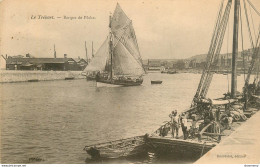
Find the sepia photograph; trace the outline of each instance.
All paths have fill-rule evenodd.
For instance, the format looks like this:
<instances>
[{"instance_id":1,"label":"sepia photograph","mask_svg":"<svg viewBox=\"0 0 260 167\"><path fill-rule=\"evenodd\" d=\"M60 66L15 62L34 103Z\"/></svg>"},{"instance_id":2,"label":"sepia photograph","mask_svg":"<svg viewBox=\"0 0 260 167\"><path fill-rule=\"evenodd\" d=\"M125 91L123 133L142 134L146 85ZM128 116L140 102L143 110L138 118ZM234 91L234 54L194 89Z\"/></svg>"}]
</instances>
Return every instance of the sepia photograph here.
<instances>
[{"instance_id":1,"label":"sepia photograph","mask_svg":"<svg viewBox=\"0 0 260 167\"><path fill-rule=\"evenodd\" d=\"M260 163L260 0L99 0L0 0L0 167L22 167L38 165L63 165L67 164L78 165L109 164L170 165L211 164L235 164L245 167L258 167Z\"/></svg>"}]
</instances>

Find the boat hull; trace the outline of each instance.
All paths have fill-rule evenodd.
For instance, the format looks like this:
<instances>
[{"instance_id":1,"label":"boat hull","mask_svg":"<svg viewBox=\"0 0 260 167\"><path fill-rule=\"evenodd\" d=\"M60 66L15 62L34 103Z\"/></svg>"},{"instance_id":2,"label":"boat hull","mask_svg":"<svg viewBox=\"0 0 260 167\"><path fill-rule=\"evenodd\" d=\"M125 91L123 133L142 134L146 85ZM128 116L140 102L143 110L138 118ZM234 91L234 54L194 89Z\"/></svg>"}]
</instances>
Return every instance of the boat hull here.
<instances>
[{"instance_id":1,"label":"boat hull","mask_svg":"<svg viewBox=\"0 0 260 167\"><path fill-rule=\"evenodd\" d=\"M84 149L91 157L93 159L113 159L117 158L134 156L139 155L143 153L147 152L147 148L145 143L145 139L144 136L138 136L134 137L120 140L116 140L116 141L98 144L90 146L86 146Z\"/></svg>"},{"instance_id":2,"label":"boat hull","mask_svg":"<svg viewBox=\"0 0 260 167\"><path fill-rule=\"evenodd\" d=\"M92 76L86 76L86 79L89 81L95 81L96 79L96 77Z\"/></svg>"},{"instance_id":3,"label":"boat hull","mask_svg":"<svg viewBox=\"0 0 260 167\"><path fill-rule=\"evenodd\" d=\"M160 154L172 154L177 155L181 157L188 157L195 158L195 159L204 154L216 146L216 144L191 141L184 140L180 139L168 138L170 137L149 136L147 140L148 144L150 144L150 145L154 152L156 152Z\"/></svg>"},{"instance_id":4,"label":"boat hull","mask_svg":"<svg viewBox=\"0 0 260 167\"><path fill-rule=\"evenodd\" d=\"M151 84L161 84L163 82L161 81L151 81Z\"/></svg>"},{"instance_id":5,"label":"boat hull","mask_svg":"<svg viewBox=\"0 0 260 167\"><path fill-rule=\"evenodd\" d=\"M142 84L143 80L134 81L132 80L104 80L98 79L100 80L96 80L97 84L97 86L100 85L98 86L109 87L113 87L128 86L138 86Z\"/></svg>"},{"instance_id":6,"label":"boat hull","mask_svg":"<svg viewBox=\"0 0 260 167\"><path fill-rule=\"evenodd\" d=\"M74 80L76 78L72 77L65 77L65 80Z\"/></svg>"},{"instance_id":7,"label":"boat hull","mask_svg":"<svg viewBox=\"0 0 260 167\"><path fill-rule=\"evenodd\" d=\"M99 87L121 87L124 85L117 85L103 82L98 82L97 80L96 84L97 82L96 86Z\"/></svg>"}]
</instances>

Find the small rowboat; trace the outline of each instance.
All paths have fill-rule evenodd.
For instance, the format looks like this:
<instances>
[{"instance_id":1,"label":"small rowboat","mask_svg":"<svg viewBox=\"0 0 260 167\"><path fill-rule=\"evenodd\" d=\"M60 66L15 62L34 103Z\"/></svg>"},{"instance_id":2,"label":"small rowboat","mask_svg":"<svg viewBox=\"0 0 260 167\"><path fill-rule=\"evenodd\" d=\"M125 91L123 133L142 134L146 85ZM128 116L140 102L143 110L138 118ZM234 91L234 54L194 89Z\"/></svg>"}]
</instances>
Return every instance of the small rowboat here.
<instances>
[{"instance_id":1,"label":"small rowboat","mask_svg":"<svg viewBox=\"0 0 260 167\"><path fill-rule=\"evenodd\" d=\"M28 80L28 82L38 82L40 80L36 79L30 79L32 80Z\"/></svg>"},{"instance_id":2,"label":"small rowboat","mask_svg":"<svg viewBox=\"0 0 260 167\"><path fill-rule=\"evenodd\" d=\"M103 143L87 146L85 146L84 150L90 155L92 159L105 159L125 157L140 155L142 153L146 152L147 150L146 151L145 137L143 136L136 136L130 138L112 141L110 142Z\"/></svg>"},{"instance_id":3,"label":"small rowboat","mask_svg":"<svg viewBox=\"0 0 260 167\"><path fill-rule=\"evenodd\" d=\"M65 77L65 80L72 80L76 78L73 77Z\"/></svg>"},{"instance_id":4,"label":"small rowboat","mask_svg":"<svg viewBox=\"0 0 260 167\"><path fill-rule=\"evenodd\" d=\"M163 82L159 80L155 80L150 82L152 83L150 84L161 84Z\"/></svg>"}]
</instances>

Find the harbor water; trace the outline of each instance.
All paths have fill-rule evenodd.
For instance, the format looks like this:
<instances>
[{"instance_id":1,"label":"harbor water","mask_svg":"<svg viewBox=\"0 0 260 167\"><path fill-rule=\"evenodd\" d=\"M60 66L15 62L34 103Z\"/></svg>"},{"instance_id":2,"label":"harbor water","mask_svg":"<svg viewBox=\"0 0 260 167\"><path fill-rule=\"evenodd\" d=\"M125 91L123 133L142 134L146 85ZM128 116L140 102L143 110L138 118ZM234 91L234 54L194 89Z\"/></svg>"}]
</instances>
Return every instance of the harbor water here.
<instances>
[{"instance_id":1,"label":"harbor water","mask_svg":"<svg viewBox=\"0 0 260 167\"><path fill-rule=\"evenodd\" d=\"M0 88L1 132L1 163L43 163L47 164L56 163L63 164L67 163L78 164L88 163L86 159L88 158L87 153L83 151L84 146L97 143L151 133L166 121L170 119L168 115L174 109L181 111L189 108L199 82L201 74L181 73L173 74L150 73L144 76L144 82L141 86L129 87L117 87L111 88L105 87L97 88L95 81L88 81L84 79L67 81L63 80L57 81L46 81L30 83L26 82L14 83L6 83L0 84ZM207 97L215 98L220 97L228 90L230 75L215 74ZM159 158L152 155L147 157L133 160L115 160L110 163L182 163L182 162L170 160L173 158ZM241 91L243 86L244 76L242 75L238 77L238 90ZM162 84L155 85L151 85L151 80L163 80Z\"/></svg>"}]
</instances>

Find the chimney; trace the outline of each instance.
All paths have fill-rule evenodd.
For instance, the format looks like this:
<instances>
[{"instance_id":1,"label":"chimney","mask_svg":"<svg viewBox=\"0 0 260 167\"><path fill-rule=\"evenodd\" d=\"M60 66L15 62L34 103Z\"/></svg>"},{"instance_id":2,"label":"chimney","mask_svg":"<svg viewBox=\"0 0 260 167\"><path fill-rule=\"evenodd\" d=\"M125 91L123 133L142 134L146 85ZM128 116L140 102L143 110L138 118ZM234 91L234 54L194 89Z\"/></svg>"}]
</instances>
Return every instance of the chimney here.
<instances>
[{"instance_id":1,"label":"chimney","mask_svg":"<svg viewBox=\"0 0 260 167\"><path fill-rule=\"evenodd\" d=\"M67 58L67 54L64 54L64 58Z\"/></svg>"},{"instance_id":2,"label":"chimney","mask_svg":"<svg viewBox=\"0 0 260 167\"><path fill-rule=\"evenodd\" d=\"M86 56L86 60L88 60L87 50L86 41L85 42L85 48Z\"/></svg>"},{"instance_id":3,"label":"chimney","mask_svg":"<svg viewBox=\"0 0 260 167\"><path fill-rule=\"evenodd\" d=\"M80 56L78 56L79 61L80 60Z\"/></svg>"}]
</instances>

